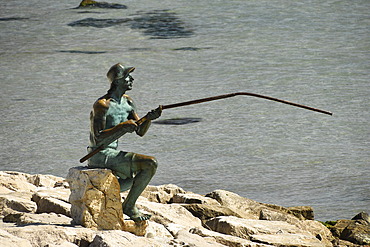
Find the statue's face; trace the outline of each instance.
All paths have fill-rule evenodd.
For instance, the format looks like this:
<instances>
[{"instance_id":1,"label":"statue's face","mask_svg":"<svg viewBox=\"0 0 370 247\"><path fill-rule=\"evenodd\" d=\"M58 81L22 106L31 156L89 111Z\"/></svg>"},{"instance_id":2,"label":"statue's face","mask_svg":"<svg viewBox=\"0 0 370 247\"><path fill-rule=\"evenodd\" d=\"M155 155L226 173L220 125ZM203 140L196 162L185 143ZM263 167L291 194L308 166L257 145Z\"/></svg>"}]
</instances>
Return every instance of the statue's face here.
<instances>
[{"instance_id":1,"label":"statue's face","mask_svg":"<svg viewBox=\"0 0 370 247\"><path fill-rule=\"evenodd\" d=\"M125 79L124 77L124 82L126 86L127 90L131 90L133 86L133 84L134 78L130 75L128 75Z\"/></svg>"}]
</instances>

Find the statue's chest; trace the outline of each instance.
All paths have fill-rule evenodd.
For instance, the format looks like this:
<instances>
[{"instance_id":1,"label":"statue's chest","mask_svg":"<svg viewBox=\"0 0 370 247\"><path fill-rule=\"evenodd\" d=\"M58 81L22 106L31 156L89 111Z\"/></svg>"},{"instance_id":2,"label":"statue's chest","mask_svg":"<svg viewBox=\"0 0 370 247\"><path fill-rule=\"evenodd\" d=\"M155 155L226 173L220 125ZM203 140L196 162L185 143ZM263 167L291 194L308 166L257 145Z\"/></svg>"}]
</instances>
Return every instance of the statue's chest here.
<instances>
[{"instance_id":1,"label":"statue's chest","mask_svg":"<svg viewBox=\"0 0 370 247\"><path fill-rule=\"evenodd\" d=\"M115 101L111 101L107 112L106 119L106 127L109 128L114 126L120 123L128 120L128 118L132 112L133 111L133 107L125 99L121 99L123 100L119 103Z\"/></svg>"}]
</instances>

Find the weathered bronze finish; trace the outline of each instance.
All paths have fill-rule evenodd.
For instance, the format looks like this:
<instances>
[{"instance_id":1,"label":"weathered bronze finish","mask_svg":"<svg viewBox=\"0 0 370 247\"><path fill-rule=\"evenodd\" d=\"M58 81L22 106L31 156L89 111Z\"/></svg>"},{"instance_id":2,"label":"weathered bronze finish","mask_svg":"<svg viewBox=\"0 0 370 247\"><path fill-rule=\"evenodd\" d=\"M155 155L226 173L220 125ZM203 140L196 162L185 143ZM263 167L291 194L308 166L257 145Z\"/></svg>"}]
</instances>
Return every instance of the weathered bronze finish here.
<instances>
[{"instance_id":1,"label":"weathered bronze finish","mask_svg":"<svg viewBox=\"0 0 370 247\"><path fill-rule=\"evenodd\" d=\"M154 157L135 153L117 150L118 144L118 139L125 134L135 132L140 136L144 136L148 129L152 120L156 119L161 115L162 109L158 108L151 111L140 119L136 112L136 107L132 99L124 93L132 89L134 78L129 74L134 71L135 67L126 67L121 64L116 64L110 68L107 74L110 84L110 88L106 94L98 99L94 104L90 116L91 129L90 130L90 143L88 149L90 153L94 150L94 154L89 156L88 167L95 168L108 168L117 176L120 184L121 191L130 190L122 205L123 212L136 222L141 221L148 220L151 215L143 213L137 209L136 204L137 199L149 183L156 171L157 167L157 161Z\"/></svg>"}]
</instances>

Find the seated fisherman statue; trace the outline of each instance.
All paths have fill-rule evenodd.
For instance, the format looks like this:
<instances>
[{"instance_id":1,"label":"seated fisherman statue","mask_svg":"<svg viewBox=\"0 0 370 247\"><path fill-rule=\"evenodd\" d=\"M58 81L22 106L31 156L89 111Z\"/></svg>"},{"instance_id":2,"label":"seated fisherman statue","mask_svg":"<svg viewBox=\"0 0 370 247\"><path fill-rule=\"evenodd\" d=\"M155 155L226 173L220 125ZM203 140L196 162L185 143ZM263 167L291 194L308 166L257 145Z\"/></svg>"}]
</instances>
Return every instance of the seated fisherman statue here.
<instances>
[{"instance_id":1,"label":"seated fisherman statue","mask_svg":"<svg viewBox=\"0 0 370 247\"><path fill-rule=\"evenodd\" d=\"M138 198L155 174L157 167L157 160L153 157L135 153L117 150L118 142L118 138L127 133L131 133L135 131L139 136L144 136L150 126L151 121L160 117L162 110L160 107L148 113L139 121L139 117L136 112L135 105L132 99L124 93L132 89L134 78L129 74L134 71L135 67L126 67L119 63L112 66L108 72L107 76L110 82L110 88L105 95L99 98L94 104L90 116L91 127L90 134L90 144L87 151L91 152L102 144L104 148L98 153L90 158L88 162L88 166L94 168L106 168L111 169L118 178L120 185L121 191L131 190L122 205L124 214L128 215L134 221L141 221L150 219L151 215L140 212L135 205Z\"/></svg>"}]
</instances>

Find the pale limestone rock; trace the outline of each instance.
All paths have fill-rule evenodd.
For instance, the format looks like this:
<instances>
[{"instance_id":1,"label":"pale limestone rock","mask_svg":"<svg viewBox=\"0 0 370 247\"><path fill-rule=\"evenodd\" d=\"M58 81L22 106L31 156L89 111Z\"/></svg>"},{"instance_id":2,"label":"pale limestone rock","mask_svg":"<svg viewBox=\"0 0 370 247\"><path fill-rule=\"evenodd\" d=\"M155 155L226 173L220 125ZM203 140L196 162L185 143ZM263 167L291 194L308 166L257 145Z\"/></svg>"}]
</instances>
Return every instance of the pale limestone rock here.
<instances>
[{"instance_id":1,"label":"pale limestone rock","mask_svg":"<svg viewBox=\"0 0 370 247\"><path fill-rule=\"evenodd\" d=\"M243 218L248 219L259 219L260 213L260 212L263 208L267 208L267 207L258 202L255 201L247 198L242 197L232 192L227 191L223 190L216 190L207 195L207 197L210 197L216 200L222 205L227 207L239 215Z\"/></svg>"},{"instance_id":2,"label":"pale limestone rock","mask_svg":"<svg viewBox=\"0 0 370 247\"><path fill-rule=\"evenodd\" d=\"M72 219L66 216L61 214L49 213L35 214L31 213L27 213L13 212L14 213L10 213L3 218L4 223L5 222L11 222L16 223L19 227L20 225L33 224L47 224L52 225L50 224L68 225L70 224Z\"/></svg>"},{"instance_id":3,"label":"pale limestone rock","mask_svg":"<svg viewBox=\"0 0 370 247\"><path fill-rule=\"evenodd\" d=\"M170 241L171 246L172 245L179 246L191 246L212 247L224 247L227 246L222 244L215 242L217 241L213 238L209 237L202 237L196 234L191 233L187 230L180 230L175 237L175 238Z\"/></svg>"},{"instance_id":4,"label":"pale limestone rock","mask_svg":"<svg viewBox=\"0 0 370 247\"><path fill-rule=\"evenodd\" d=\"M303 220L305 221L301 221L301 224L298 226L303 230L305 230L309 232L318 239L320 240L324 247L325 246L332 247L332 242L334 239L334 237L330 230L321 223L317 221L311 220Z\"/></svg>"},{"instance_id":5,"label":"pale limestone rock","mask_svg":"<svg viewBox=\"0 0 370 247\"><path fill-rule=\"evenodd\" d=\"M91 244L90 243L89 247L115 247L119 246L130 247L163 247L163 245L155 240L153 239L141 237L136 236L128 232L121 231L115 230L111 230L109 231L103 231L98 233L95 237Z\"/></svg>"},{"instance_id":6,"label":"pale limestone rock","mask_svg":"<svg viewBox=\"0 0 370 247\"><path fill-rule=\"evenodd\" d=\"M189 230L192 228L190 227L189 227L173 223L170 223L166 225L166 229L170 232L172 236L176 236L177 235L179 231L184 230Z\"/></svg>"},{"instance_id":7,"label":"pale limestone rock","mask_svg":"<svg viewBox=\"0 0 370 247\"><path fill-rule=\"evenodd\" d=\"M37 213L53 213L62 214L66 216L71 217L71 204L55 198L49 197L42 197L37 203Z\"/></svg>"},{"instance_id":8,"label":"pale limestone rock","mask_svg":"<svg viewBox=\"0 0 370 247\"><path fill-rule=\"evenodd\" d=\"M287 207L290 213L294 215L300 219L314 220L314 212L312 207L310 206L297 206L295 207Z\"/></svg>"},{"instance_id":9,"label":"pale limestone rock","mask_svg":"<svg viewBox=\"0 0 370 247\"><path fill-rule=\"evenodd\" d=\"M35 202L31 201L31 194L28 192L13 192L5 194L0 194L0 214L1 216L5 216L8 212L13 210L21 212L36 212L37 208L37 206Z\"/></svg>"},{"instance_id":10,"label":"pale limestone rock","mask_svg":"<svg viewBox=\"0 0 370 247\"><path fill-rule=\"evenodd\" d=\"M301 234L294 234L281 233L277 234L270 234L252 235L251 238L252 241L257 241L261 243L269 244L274 246L283 247L323 247L324 245L317 239L314 236Z\"/></svg>"},{"instance_id":11,"label":"pale limestone rock","mask_svg":"<svg viewBox=\"0 0 370 247\"><path fill-rule=\"evenodd\" d=\"M178 204L163 204L146 201L141 201L137 203L138 207L153 215L150 220L166 226L167 224L172 223L190 227L201 227L201 220L195 217L187 210Z\"/></svg>"},{"instance_id":12,"label":"pale limestone rock","mask_svg":"<svg viewBox=\"0 0 370 247\"><path fill-rule=\"evenodd\" d=\"M109 169L88 169L84 167L70 168L67 179L70 185L71 194L69 200L72 205L71 210L71 215L75 224L80 224L86 227L110 230L121 230L124 226L122 206L121 202L119 182Z\"/></svg>"},{"instance_id":13,"label":"pale limestone rock","mask_svg":"<svg viewBox=\"0 0 370 247\"><path fill-rule=\"evenodd\" d=\"M32 175L27 174L19 172L5 171L0 171L0 192L3 193L18 191L30 192L34 192L36 190L36 186L29 182L29 180L32 180Z\"/></svg>"},{"instance_id":14,"label":"pale limestone rock","mask_svg":"<svg viewBox=\"0 0 370 247\"><path fill-rule=\"evenodd\" d=\"M13 235L4 230L0 229L0 242L2 247L13 247L17 246L28 247L32 247L31 242L26 239L20 238Z\"/></svg>"},{"instance_id":15,"label":"pale limestone rock","mask_svg":"<svg viewBox=\"0 0 370 247\"><path fill-rule=\"evenodd\" d=\"M205 223L211 230L226 234L235 236L246 239L249 239L251 235L264 234L271 234L273 235L278 233L301 234L305 234L310 235L307 231L302 230L295 226L285 222L281 221L269 221L237 218L233 216L221 216L210 220Z\"/></svg>"},{"instance_id":16,"label":"pale limestone rock","mask_svg":"<svg viewBox=\"0 0 370 247\"><path fill-rule=\"evenodd\" d=\"M294 207L288 208L272 204L261 203L247 198L242 197L232 192L227 191L223 190L216 190L206 195L208 197L210 197L216 200L222 205L229 208L239 215L243 218L248 219L259 219L261 216L261 211L264 210L274 211L280 214L280 221L282 221L282 218L293 219L292 216L300 220L310 219L313 218L313 211L311 207L307 206L298 207Z\"/></svg>"},{"instance_id":17,"label":"pale limestone rock","mask_svg":"<svg viewBox=\"0 0 370 247\"><path fill-rule=\"evenodd\" d=\"M48 247L80 247L77 245L66 241L60 244L50 244L46 246Z\"/></svg>"},{"instance_id":18,"label":"pale limestone rock","mask_svg":"<svg viewBox=\"0 0 370 247\"><path fill-rule=\"evenodd\" d=\"M171 202L174 203L196 204L200 204L213 205L220 206L220 203L214 199L197 194L191 193L183 194L185 193L179 193L175 195L172 198Z\"/></svg>"},{"instance_id":19,"label":"pale limestone rock","mask_svg":"<svg viewBox=\"0 0 370 247\"><path fill-rule=\"evenodd\" d=\"M261 212L260 216L260 220L279 221L284 221L299 228L300 229L310 232L313 236L317 236L317 238L321 240L321 243L325 246L332 246L331 242L334 238L329 229L319 222L311 220L300 220L296 217L290 214L288 214L280 212L272 211L268 209L262 209Z\"/></svg>"},{"instance_id":20,"label":"pale limestone rock","mask_svg":"<svg viewBox=\"0 0 370 247\"><path fill-rule=\"evenodd\" d=\"M172 238L172 236L170 232L162 225L158 223L151 221L149 221L148 228L147 226L145 237L150 238L159 239L163 239L161 238L167 239Z\"/></svg>"},{"instance_id":21,"label":"pale limestone rock","mask_svg":"<svg viewBox=\"0 0 370 247\"><path fill-rule=\"evenodd\" d=\"M203 222L212 218L220 216L232 216L241 217L233 211L231 210L227 207L219 205L205 204L182 204L182 206L192 213L195 217L199 218Z\"/></svg>"},{"instance_id":22,"label":"pale limestone rock","mask_svg":"<svg viewBox=\"0 0 370 247\"><path fill-rule=\"evenodd\" d=\"M32 183L34 185L38 187L52 187L50 188L56 187L59 185L63 184L64 180L64 178L51 175L49 175L35 174L28 178L28 181Z\"/></svg>"},{"instance_id":23,"label":"pale limestone rock","mask_svg":"<svg viewBox=\"0 0 370 247\"><path fill-rule=\"evenodd\" d=\"M50 245L48 244L60 245L66 242L74 243L79 246L87 246L86 243L91 243L96 234L94 230L88 228L80 227L75 227L51 225L26 225L21 227L6 227L1 229L20 238L26 239L30 242L33 247L42 247Z\"/></svg>"},{"instance_id":24,"label":"pale limestone rock","mask_svg":"<svg viewBox=\"0 0 370 247\"><path fill-rule=\"evenodd\" d=\"M202 228L193 228L189 230L191 233L196 234L202 237L206 237L215 239L215 241L221 244L232 247L272 247L272 245L263 244L254 242L241 238L234 236L224 234Z\"/></svg>"},{"instance_id":25,"label":"pale limestone rock","mask_svg":"<svg viewBox=\"0 0 370 247\"><path fill-rule=\"evenodd\" d=\"M153 202L162 203L166 204L170 202L174 195L181 193L183 194L186 193L183 189L176 185L170 184L164 184L166 185L154 186L150 186L150 185L146 187L141 196L142 196Z\"/></svg>"},{"instance_id":26,"label":"pale limestone rock","mask_svg":"<svg viewBox=\"0 0 370 247\"><path fill-rule=\"evenodd\" d=\"M33 194L32 199L34 201L37 203L41 198L44 198L49 197L58 199L63 201L69 203L69 198L71 193L69 188L58 187L54 188L46 187L42 187L37 189L36 193Z\"/></svg>"},{"instance_id":27,"label":"pale limestone rock","mask_svg":"<svg viewBox=\"0 0 370 247\"><path fill-rule=\"evenodd\" d=\"M119 230L128 231L139 236L144 236L146 232L146 228L148 224L146 221L136 222L136 223L130 220L124 220L122 205L120 194L120 186L118 180L109 169L89 169L85 167L76 167L70 169L67 178L67 180L70 185L71 194L69 200L72 204L71 211L71 215L75 224L80 224L86 227L105 230Z\"/></svg>"}]
</instances>

